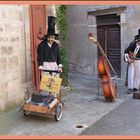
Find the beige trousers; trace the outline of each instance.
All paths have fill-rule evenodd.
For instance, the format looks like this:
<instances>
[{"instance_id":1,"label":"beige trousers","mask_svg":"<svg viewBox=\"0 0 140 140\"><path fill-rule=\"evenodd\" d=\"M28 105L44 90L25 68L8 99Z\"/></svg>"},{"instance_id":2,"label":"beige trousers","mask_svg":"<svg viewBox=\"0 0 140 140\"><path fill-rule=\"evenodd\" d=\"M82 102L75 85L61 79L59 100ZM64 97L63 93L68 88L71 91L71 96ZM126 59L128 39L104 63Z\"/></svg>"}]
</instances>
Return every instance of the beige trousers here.
<instances>
[{"instance_id":1,"label":"beige trousers","mask_svg":"<svg viewBox=\"0 0 140 140\"><path fill-rule=\"evenodd\" d=\"M133 89L134 88L139 89L140 83L140 60L134 60L134 62L130 64L129 63L128 72L128 87L129 89Z\"/></svg>"}]
</instances>

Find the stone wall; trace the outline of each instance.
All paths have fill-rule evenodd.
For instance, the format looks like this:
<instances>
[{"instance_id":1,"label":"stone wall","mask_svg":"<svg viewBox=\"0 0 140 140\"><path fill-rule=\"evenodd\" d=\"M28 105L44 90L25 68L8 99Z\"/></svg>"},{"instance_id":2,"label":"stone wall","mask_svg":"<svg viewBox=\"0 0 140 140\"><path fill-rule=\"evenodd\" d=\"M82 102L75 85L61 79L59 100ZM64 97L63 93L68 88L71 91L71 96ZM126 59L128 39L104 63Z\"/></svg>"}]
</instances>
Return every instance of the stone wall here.
<instances>
[{"instance_id":1,"label":"stone wall","mask_svg":"<svg viewBox=\"0 0 140 140\"><path fill-rule=\"evenodd\" d=\"M67 11L68 34L68 38L67 45L68 52L69 70L72 71L77 71L83 73L89 74L90 73L94 73L95 71L95 62L94 62L96 58L95 56L95 52L93 48L90 44L88 38L88 29L87 10L87 6L78 6L74 5L76 6L68 6Z\"/></svg>"},{"instance_id":2,"label":"stone wall","mask_svg":"<svg viewBox=\"0 0 140 140\"><path fill-rule=\"evenodd\" d=\"M13 106L14 106L22 101L24 97L24 92L26 87L32 87L31 77L31 66L30 45L30 40L29 13L29 6L13 5L0 5L0 57L0 107L0 111L4 111L7 110Z\"/></svg>"},{"instance_id":3,"label":"stone wall","mask_svg":"<svg viewBox=\"0 0 140 140\"><path fill-rule=\"evenodd\" d=\"M121 33L120 38L121 36L121 79L125 79L126 68L126 64L124 61L124 50L134 38L134 37L137 33L140 26L139 27L140 20L139 16L140 12L140 6L138 5L88 5L82 6L84 5L69 5L67 9L67 19L69 35L68 37L67 46L66 45L68 52L69 70L71 71L75 71L95 76L97 75L97 50L96 46L91 43L88 39L87 34L88 36L88 32L92 32L95 36L95 38L97 34L96 15L97 13L102 15L103 14L108 14L115 13L119 14L121 19L120 23ZM90 16L88 13L90 12L88 11L94 11L95 15ZM122 7L127 7L123 9Z\"/></svg>"}]
</instances>

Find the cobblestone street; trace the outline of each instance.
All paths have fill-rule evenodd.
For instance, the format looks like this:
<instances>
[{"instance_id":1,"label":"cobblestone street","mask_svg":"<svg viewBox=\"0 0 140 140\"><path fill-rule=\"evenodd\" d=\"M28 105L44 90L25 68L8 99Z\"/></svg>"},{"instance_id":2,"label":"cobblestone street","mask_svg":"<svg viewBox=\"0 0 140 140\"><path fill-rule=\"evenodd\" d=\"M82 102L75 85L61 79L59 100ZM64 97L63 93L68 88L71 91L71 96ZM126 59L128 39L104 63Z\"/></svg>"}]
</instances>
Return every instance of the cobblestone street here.
<instances>
[{"instance_id":1,"label":"cobblestone street","mask_svg":"<svg viewBox=\"0 0 140 140\"><path fill-rule=\"evenodd\" d=\"M89 127L107 114L114 109L124 102L124 100L119 98L119 94L115 102L106 102L102 96L101 100L97 100L98 87L97 80L91 76L83 75L82 74L70 73L69 76L70 83L73 89L69 90L62 90L62 99L64 103L64 110L62 118L59 122L55 122L54 118L48 118L37 116L31 115L27 117L24 116L23 113L18 111L19 110L19 106L18 106L10 111L5 113L1 113L0 116L0 134L3 135L79 135L85 129Z\"/></svg>"}]
</instances>

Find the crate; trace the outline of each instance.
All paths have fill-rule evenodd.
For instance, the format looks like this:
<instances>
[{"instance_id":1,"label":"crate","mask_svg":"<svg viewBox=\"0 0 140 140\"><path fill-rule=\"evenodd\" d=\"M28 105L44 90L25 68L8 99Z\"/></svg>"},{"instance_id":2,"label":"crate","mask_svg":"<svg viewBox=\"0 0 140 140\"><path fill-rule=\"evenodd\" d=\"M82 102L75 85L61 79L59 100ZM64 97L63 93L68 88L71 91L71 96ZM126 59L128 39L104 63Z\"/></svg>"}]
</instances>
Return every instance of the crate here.
<instances>
[{"instance_id":1,"label":"crate","mask_svg":"<svg viewBox=\"0 0 140 140\"><path fill-rule=\"evenodd\" d=\"M140 91L136 91L138 92L133 92L133 98L136 99L140 99Z\"/></svg>"}]
</instances>

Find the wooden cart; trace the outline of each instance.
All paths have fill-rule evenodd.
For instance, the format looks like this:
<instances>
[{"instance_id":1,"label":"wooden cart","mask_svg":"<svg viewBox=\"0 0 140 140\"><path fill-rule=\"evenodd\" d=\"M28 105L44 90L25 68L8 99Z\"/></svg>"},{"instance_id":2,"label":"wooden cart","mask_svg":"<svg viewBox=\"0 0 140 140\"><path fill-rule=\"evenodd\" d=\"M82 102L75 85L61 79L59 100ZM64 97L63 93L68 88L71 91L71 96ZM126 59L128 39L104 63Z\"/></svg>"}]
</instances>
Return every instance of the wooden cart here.
<instances>
[{"instance_id":1,"label":"wooden cart","mask_svg":"<svg viewBox=\"0 0 140 140\"><path fill-rule=\"evenodd\" d=\"M22 109L24 115L27 116L31 114L39 115L48 117L52 117L56 120L54 121L58 121L62 118L63 110L63 104L61 100L61 89L60 91L61 86L61 79L59 78L54 77L50 76L50 78L53 78L53 82L50 83L50 79L48 77L46 78L45 76L41 78L41 82L42 85L40 86L42 91L44 89L47 94L47 91L50 96L52 94L51 90L52 91L54 92L52 93L56 95L51 102L47 106L42 103L36 103L32 102L32 94L30 97L26 98L25 99L24 103L21 108L21 111ZM47 86L43 86L43 81L42 79L49 80L44 82L48 83L49 81L49 85ZM56 83L58 82L54 80L59 79L59 84ZM46 71L49 72L57 72L55 71ZM40 92L39 92L38 95L42 93ZM57 88L57 91L54 90ZM58 87L59 85L60 87Z\"/></svg>"}]
</instances>

